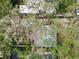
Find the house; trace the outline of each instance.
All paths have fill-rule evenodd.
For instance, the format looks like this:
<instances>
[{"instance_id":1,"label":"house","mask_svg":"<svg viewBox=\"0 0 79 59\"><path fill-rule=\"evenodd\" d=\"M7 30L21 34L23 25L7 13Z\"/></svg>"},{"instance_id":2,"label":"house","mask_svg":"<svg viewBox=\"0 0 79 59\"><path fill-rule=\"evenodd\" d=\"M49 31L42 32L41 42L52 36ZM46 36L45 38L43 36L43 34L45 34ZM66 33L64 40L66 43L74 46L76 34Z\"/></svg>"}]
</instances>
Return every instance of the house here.
<instances>
[{"instance_id":1,"label":"house","mask_svg":"<svg viewBox=\"0 0 79 59\"><path fill-rule=\"evenodd\" d=\"M57 34L55 30L53 30L55 29L50 26L52 25L43 25L45 26L41 26L41 28L39 27L35 27L30 34L30 40L34 42L32 43L36 46L34 47L54 47L55 42L56 44Z\"/></svg>"},{"instance_id":2,"label":"house","mask_svg":"<svg viewBox=\"0 0 79 59\"><path fill-rule=\"evenodd\" d=\"M48 4L46 8L45 9L45 4L46 4L44 0L28 0L26 4L20 5L20 8L19 12L22 13L31 13L35 14L42 13L52 13L56 12L56 8L55 10L54 6L51 6L53 5L49 2L46 3Z\"/></svg>"}]
</instances>

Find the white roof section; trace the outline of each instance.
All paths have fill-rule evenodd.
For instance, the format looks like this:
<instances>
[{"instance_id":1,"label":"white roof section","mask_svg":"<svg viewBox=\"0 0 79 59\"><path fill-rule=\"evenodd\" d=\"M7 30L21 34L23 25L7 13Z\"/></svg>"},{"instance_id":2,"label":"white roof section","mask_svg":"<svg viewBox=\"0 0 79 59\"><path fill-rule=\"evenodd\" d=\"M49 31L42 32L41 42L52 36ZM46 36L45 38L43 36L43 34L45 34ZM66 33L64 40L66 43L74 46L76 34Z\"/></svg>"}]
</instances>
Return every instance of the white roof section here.
<instances>
[{"instance_id":1,"label":"white roof section","mask_svg":"<svg viewBox=\"0 0 79 59\"><path fill-rule=\"evenodd\" d=\"M20 5L20 9L19 12L22 13L38 13L40 12L36 9L30 8L25 5Z\"/></svg>"}]
</instances>

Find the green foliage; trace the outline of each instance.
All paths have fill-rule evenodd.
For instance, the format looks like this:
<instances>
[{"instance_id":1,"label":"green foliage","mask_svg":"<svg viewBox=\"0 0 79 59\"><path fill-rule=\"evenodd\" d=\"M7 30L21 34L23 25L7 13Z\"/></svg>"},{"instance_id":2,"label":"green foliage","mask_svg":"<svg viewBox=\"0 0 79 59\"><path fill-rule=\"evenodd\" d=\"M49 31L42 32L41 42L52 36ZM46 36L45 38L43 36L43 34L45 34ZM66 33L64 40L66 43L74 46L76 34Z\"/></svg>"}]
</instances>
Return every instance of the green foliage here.
<instances>
[{"instance_id":1,"label":"green foliage","mask_svg":"<svg viewBox=\"0 0 79 59\"><path fill-rule=\"evenodd\" d=\"M79 8L79 4L77 3L73 3L75 4L70 5L66 8L67 12L69 12L73 14L74 16L76 12L75 10Z\"/></svg>"},{"instance_id":2,"label":"green foliage","mask_svg":"<svg viewBox=\"0 0 79 59\"><path fill-rule=\"evenodd\" d=\"M75 3L75 0L59 0L58 5L58 7L56 8L58 12L63 13L67 12L66 8L71 5Z\"/></svg>"},{"instance_id":3,"label":"green foliage","mask_svg":"<svg viewBox=\"0 0 79 59\"><path fill-rule=\"evenodd\" d=\"M78 25L79 23L76 22L75 24L71 23L75 21L74 17L73 20L72 19L70 23L69 24L71 25L65 26L63 26L67 24L62 24L64 23L59 21L62 20L58 18L52 19L54 23L54 25L56 29L59 34L58 35L58 39L61 43L61 45L57 44L53 50L53 53L55 53L55 56L59 56L60 59L64 59L65 58L69 59L73 59L77 56L75 55L79 55L75 53L77 52L75 51L79 51L75 48L77 47L75 46L79 44L76 44L78 39L79 39L79 38L76 38L79 33L78 34L79 26L77 26L76 27L76 23ZM63 19L64 21L66 20L64 19ZM73 51L72 52L72 50L73 50ZM56 52L57 51L59 52Z\"/></svg>"},{"instance_id":4,"label":"green foliage","mask_svg":"<svg viewBox=\"0 0 79 59\"><path fill-rule=\"evenodd\" d=\"M65 0L63 1L66 6L68 6L73 4L77 1L73 0Z\"/></svg>"},{"instance_id":5,"label":"green foliage","mask_svg":"<svg viewBox=\"0 0 79 59\"><path fill-rule=\"evenodd\" d=\"M79 58L78 55L79 57L79 51L77 51L77 56L76 53L71 51L72 45L73 43L73 49L74 47L78 49L76 50L79 50L78 46L79 44L79 36L78 38L79 34L79 22L77 21L78 19L75 20L75 18L67 19L65 19L69 21L70 22L66 22L64 18L63 18L62 22L61 19L57 18L53 18L53 15L51 14L46 14L48 18L48 20L44 19L37 19L35 18L36 16L37 15L29 14L27 16L21 15L21 14L17 12L17 8L15 8L12 10L10 12L8 16L4 17L2 16L6 16L4 15L8 14L9 11L11 7L11 3L10 5L9 0L0 0L0 6L1 12L0 10L1 15L0 13L0 18L2 18L2 17L4 18L0 20L0 42L3 47L4 44L3 50L6 56L7 54L7 56L10 55L11 48L7 45L11 45L12 43L12 38L16 38L15 39L15 40L18 44L19 40L16 39L17 38L21 39L22 37L24 41L20 43L26 44L24 45L26 46L24 51L22 52L21 53L18 49L14 49L18 52L19 57L22 59L24 59L26 55L29 55L30 53L32 54L30 55L30 59L42 59L42 56L39 55L35 53L31 53L31 45L31 42L29 42L29 35L28 35L35 27L39 27L39 28L43 26L47 23L52 25L58 33L59 37L58 35L58 40L61 41L61 47L57 42L56 44L53 49L52 48L54 58L56 58L56 56L59 56L60 59L64 59L65 58L70 59L74 59L74 58L76 54L77 59ZM78 8L79 5L77 4L78 5L74 5L72 1L70 0L64 0L63 2L63 6L62 4L61 7L58 8L58 12L62 13L66 11L68 9L66 9L67 7L70 12L75 7L75 8ZM18 24L19 28L18 26L19 30L23 31L22 32L21 35L15 35L15 33L19 33L21 32L16 32L11 29L13 29L18 31L18 29L14 26L18 25L16 23L16 21L20 20L21 23ZM46 41L45 41L45 43L51 43ZM28 24L23 24L26 22ZM46 4L45 7L47 6ZM73 5L74 7L72 7ZM52 32L51 34L53 34ZM71 2L68 2L69 1ZM24 18L21 18L22 17ZM22 25L24 26L21 26Z\"/></svg>"},{"instance_id":6,"label":"green foliage","mask_svg":"<svg viewBox=\"0 0 79 59\"><path fill-rule=\"evenodd\" d=\"M12 7L12 3L11 5L10 0L0 0L0 18L1 18L9 13L9 11Z\"/></svg>"},{"instance_id":7,"label":"green foliage","mask_svg":"<svg viewBox=\"0 0 79 59\"><path fill-rule=\"evenodd\" d=\"M30 57L29 55L30 58L28 59L43 59L43 56L39 54L35 53L31 53Z\"/></svg>"}]
</instances>

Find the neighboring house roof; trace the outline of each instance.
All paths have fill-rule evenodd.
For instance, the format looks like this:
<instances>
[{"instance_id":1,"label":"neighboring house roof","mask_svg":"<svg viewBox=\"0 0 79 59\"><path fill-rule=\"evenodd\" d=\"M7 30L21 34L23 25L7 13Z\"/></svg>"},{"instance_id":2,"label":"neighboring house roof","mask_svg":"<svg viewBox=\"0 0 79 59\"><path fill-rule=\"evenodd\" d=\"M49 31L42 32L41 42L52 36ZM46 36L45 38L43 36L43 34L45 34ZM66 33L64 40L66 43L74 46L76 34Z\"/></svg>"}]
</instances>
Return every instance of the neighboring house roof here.
<instances>
[{"instance_id":1,"label":"neighboring house roof","mask_svg":"<svg viewBox=\"0 0 79 59\"><path fill-rule=\"evenodd\" d=\"M41 10L42 13L46 12L47 13L51 13L56 12L56 10L52 4L50 3L46 4L48 5L45 9L45 1L43 0L29 0L26 2L28 3L24 5L20 5L20 13L32 13L36 14L40 13Z\"/></svg>"}]
</instances>

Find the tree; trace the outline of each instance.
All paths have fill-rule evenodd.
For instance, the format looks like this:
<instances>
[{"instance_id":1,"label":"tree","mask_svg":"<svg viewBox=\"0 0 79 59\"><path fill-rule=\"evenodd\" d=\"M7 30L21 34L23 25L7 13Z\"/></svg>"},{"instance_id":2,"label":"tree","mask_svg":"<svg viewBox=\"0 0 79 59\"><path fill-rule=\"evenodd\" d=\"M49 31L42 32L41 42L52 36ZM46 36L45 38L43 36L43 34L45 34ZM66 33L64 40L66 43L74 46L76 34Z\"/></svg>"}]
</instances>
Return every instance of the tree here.
<instances>
[{"instance_id":1,"label":"tree","mask_svg":"<svg viewBox=\"0 0 79 59\"><path fill-rule=\"evenodd\" d=\"M75 3L75 0L59 0L58 5L58 7L56 8L58 12L63 13L67 12L66 8L71 5Z\"/></svg>"},{"instance_id":2,"label":"tree","mask_svg":"<svg viewBox=\"0 0 79 59\"><path fill-rule=\"evenodd\" d=\"M58 55L60 59L65 59L65 58L70 59L74 58L75 54L76 56L75 52L75 49L73 48L77 46L76 45L75 43L78 43L79 44L77 41L78 41L79 37L78 38L79 34L79 24L78 19L72 18L62 18L64 19L58 18L53 18L52 13L50 18L47 14L47 17L49 18L45 19L41 19L43 18L39 19L35 17L38 15L32 14L27 14L27 16L23 15L23 16L22 18L21 15L23 14L21 14L17 12L17 8L14 7L8 14L7 16L3 17L3 19L0 19L0 43L1 43L0 45L3 46L4 44L3 50L5 53L5 55L10 55L10 49L11 51L10 44L11 46L13 42L14 43L18 45L21 44L25 44L26 46L26 50L23 51L23 53L18 52L20 53L20 57L24 59L24 55L25 57L27 52L27 54L31 53L30 48L31 50L31 46L30 45L26 45L30 43L31 44L34 46L34 43L30 42L29 38L30 36L29 34L31 33L33 29L37 27L41 28L43 26L48 25L52 25L58 33L58 40L61 42L58 42L62 45L56 44L53 49L54 53L56 53L57 57ZM64 10L61 10L61 12L65 12L64 11L65 8L65 11L68 6L68 9L71 4L72 6L72 4L67 2L68 4L65 3L63 7L60 3L60 7L61 5L62 7L58 9L62 9ZM36 58L35 57L39 58L39 56L35 54L36 55L32 56L32 57ZM38 7L35 5L32 6L31 2L30 5L31 3L31 7ZM0 11L4 11L5 10L4 8ZM53 37L53 33L50 33ZM47 44L48 42L46 41L45 43ZM40 3L37 5L40 6L42 5L39 5ZM33 4L35 4L34 1ZM8 11L10 10L8 9L7 9ZM44 32L46 30L45 28ZM48 4L50 5L49 2ZM59 12L60 12L60 10L58 11ZM48 1L50 0L46 0ZM70 0L66 0L68 1ZM47 7L46 5L45 7ZM43 34L42 32L41 34ZM15 50L17 50L16 48ZM52 3L51 4L52 6ZM2 9L2 6L1 7ZM41 38L41 35L40 36Z\"/></svg>"},{"instance_id":3,"label":"tree","mask_svg":"<svg viewBox=\"0 0 79 59\"><path fill-rule=\"evenodd\" d=\"M10 0L0 0L0 18L1 18L9 13L10 8L11 10L12 4L10 2Z\"/></svg>"}]
</instances>

